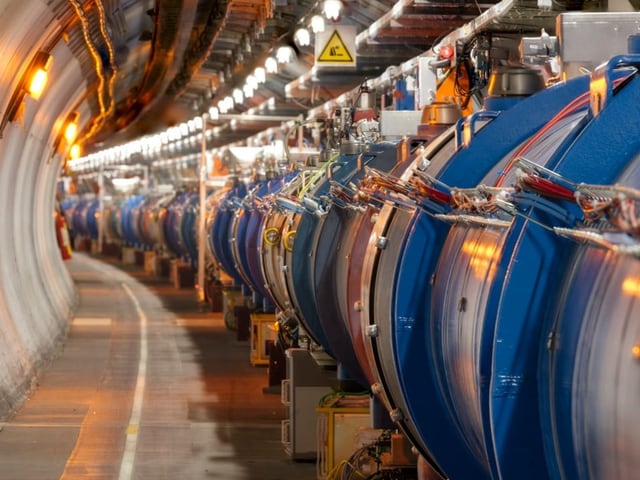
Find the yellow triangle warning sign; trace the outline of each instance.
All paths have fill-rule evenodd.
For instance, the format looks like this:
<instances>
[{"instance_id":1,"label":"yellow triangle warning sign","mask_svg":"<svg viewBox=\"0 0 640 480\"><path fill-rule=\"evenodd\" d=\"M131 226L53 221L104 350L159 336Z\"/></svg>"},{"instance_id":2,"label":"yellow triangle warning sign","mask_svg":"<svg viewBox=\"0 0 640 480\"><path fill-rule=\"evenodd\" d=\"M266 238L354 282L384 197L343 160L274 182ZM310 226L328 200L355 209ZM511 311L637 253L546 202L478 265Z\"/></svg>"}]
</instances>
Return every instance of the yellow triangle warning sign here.
<instances>
[{"instance_id":1,"label":"yellow triangle warning sign","mask_svg":"<svg viewBox=\"0 0 640 480\"><path fill-rule=\"evenodd\" d=\"M354 63L354 59L342 38L338 30L334 30L326 44L317 58L316 62L346 63Z\"/></svg>"}]
</instances>

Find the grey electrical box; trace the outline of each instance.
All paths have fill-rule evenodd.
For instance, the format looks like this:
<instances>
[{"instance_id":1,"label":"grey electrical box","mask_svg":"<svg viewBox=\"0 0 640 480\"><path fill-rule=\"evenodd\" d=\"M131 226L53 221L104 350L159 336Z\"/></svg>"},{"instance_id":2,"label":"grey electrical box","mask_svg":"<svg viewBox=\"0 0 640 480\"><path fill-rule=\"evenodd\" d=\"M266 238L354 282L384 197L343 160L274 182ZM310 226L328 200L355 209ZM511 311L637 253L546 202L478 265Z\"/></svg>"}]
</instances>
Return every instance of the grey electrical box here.
<instances>
[{"instance_id":1,"label":"grey electrical box","mask_svg":"<svg viewBox=\"0 0 640 480\"><path fill-rule=\"evenodd\" d=\"M629 35L640 33L640 13L630 12L568 12L558 15L556 32L558 36L559 52L563 75L565 79L585 74L585 69L591 71L613 56L628 53L628 39Z\"/></svg>"},{"instance_id":2,"label":"grey electrical box","mask_svg":"<svg viewBox=\"0 0 640 480\"><path fill-rule=\"evenodd\" d=\"M396 110L392 111L384 110L380 112L380 130L382 138L399 137L410 135L416 135L418 131L418 125L420 124L422 117L422 111L406 110Z\"/></svg>"},{"instance_id":3,"label":"grey electrical box","mask_svg":"<svg viewBox=\"0 0 640 480\"><path fill-rule=\"evenodd\" d=\"M335 380L335 371L327 370L320 367L312 357L308 350L297 348L286 349L286 362L287 378L282 381L282 403L287 406L288 418L282 421L281 439L286 453L294 460L314 460L317 456L317 452L316 409L323 396L333 392L330 383Z\"/></svg>"}]
</instances>

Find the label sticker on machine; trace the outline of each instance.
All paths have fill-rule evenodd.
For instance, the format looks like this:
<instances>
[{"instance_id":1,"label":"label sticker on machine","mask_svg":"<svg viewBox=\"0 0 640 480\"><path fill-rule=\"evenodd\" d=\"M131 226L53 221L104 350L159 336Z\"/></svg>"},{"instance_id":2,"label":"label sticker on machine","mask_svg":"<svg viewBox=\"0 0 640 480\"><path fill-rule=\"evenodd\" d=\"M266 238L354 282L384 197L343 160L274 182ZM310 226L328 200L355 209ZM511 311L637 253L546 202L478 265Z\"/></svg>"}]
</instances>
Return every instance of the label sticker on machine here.
<instances>
[{"instance_id":1,"label":"label sticker on machine","mask_svg":"<svg viewBox=\"0 0 640 480\"><path fill-rule=\"evenodd\" d=\"M356 29L352 26L341 25L316 34L315 49L315 66L320 67L329 66L356 67Z\"/></svg>"},{"instance_id":2,"label":"label sticker on machine","mask_svg":"<svg viewBox=\"0 0 640 480\"><path fill-rule=\"evenodd\" d=\"M400 315L397 319L399 329L410 330L412 330L414 326L415 322L415 317L411 316L404 316Z\"/></svg>"}]
</instances>

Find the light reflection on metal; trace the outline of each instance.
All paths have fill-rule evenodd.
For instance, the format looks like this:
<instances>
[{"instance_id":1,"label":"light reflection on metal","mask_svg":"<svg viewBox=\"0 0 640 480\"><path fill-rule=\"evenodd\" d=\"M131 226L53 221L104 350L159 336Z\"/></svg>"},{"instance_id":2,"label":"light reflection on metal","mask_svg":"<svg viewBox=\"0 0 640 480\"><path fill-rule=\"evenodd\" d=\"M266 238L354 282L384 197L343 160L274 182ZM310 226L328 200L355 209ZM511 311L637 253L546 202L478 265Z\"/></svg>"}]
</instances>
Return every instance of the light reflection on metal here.
<instances>
[{"instance_id":1,"label":"light reflection on metal","mask_svg":"<svg viewBox=\"0 0 640 480\"><path fill-rule=\"evenodd\" d=\"M480 241L470 240L465 240L460 251L469 257L469 265L474 272L476 278L482 279L487 278L490 280L494 277L496 267L495 262L500 254L500 250L495 243L485 243Z\"/></svg>"},{"instance_id":2,"label":"light reflection on metal","mask_svg":"<svg viewBox=\"0 0 640 480\"><path fill-rule=\"evenodd\" d=\"M640 278L631 276L626 278L625 278L622 284L622 290L624 294L631 296L640 297Z\"/></svg>"},{"instance_id":3,"label":"light reflection on metal","mask_svg":"<svg viewBox=\"0 0 640 480\"><path fill-rule=\"evenodd\" d=\"M90 34L90 30L89 21L82 5L76 0L69 0L77 15L81 25L85 43L94 61L95 71L98 78L98 85L97 94L100 111L94 122L92 122L89 131L83 136L83 140L92 137L102 126L105 120L114 110L114 94L115 80L117 76L117 71L112 43L106 29L104 9L101 0L96 0L95 4L97 8L101 35L108 52L111 69L111 75L109 79L106 93L105 90L105 77L103 74L103 61L93 40ZM105 102L105 95L108 99L108 106Z\"/></svg>"},{"instance_id":4,"label":"light reflection on metal","mask_svg":"<svg viewBox=\"0 0 640 480\"><path fill-rule=\"evenodd\" d=\"M111 75L109 80L108 91L109 105L107 109L106 115L110 115L113 111L115 107L114 93L115 87L115 81L118 73L113 46L106 27L104 6L101 0L95 0L95 4L98 10L98 17L101 34L108 52L109 62L111 69Z\"/></svg>"}]
</instances>

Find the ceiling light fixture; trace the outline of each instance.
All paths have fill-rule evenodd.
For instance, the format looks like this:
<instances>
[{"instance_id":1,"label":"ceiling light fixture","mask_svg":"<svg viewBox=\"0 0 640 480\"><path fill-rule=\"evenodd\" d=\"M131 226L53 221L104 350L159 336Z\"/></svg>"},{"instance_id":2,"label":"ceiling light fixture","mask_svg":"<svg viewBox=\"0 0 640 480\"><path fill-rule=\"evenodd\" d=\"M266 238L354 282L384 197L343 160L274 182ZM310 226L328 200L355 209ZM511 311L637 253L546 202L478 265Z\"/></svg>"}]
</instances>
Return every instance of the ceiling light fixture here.
<instances>
[{"instance_id":1,"label":"ceiling light fixture","mask_svg":"<svg viewBox=\"0 0 640 480\"><path fill-rule=\"evenodd\" d=\"M234 107L234 101L232 97L228 96L221 100L218 104L218 106L219 112L225 114Z\"/></svg>"},{"instance_id":2,"label":"ceiling light fixture","mask_svg":"<svg viewBox=\"0 0 640 480\"><path fill-rule=\"evenodd\" d=\"M310 25L313 32L315 34L324 32L325 28L325 23L323 17L319 15L314 15L311 19Z\"/></svg>"},{"instance_id":3,"label":"ceiling light fixture","mask_svg":"<svg viewBox=\"0 0 640 480\"><path fill-rule=\"evenodd\" d=\"M268 57L265 62L265 65L266 73L270 73L274 74L277 73L278 69L278 63L276 59L272 57Z\"/></svg>"},{"instance_id":4,"label":"ceiling light fixture","mask_svg":"<svg viewBox=\"0 0 640 480\"><path fill-rule=\"evenodd\" d=\"M258 89L259 83L257 79L254 75L249 75L246 79L246 84L254 90Z\"/></svg>"},{"instance_id":5,"label":"ceiling light fixture","mask_svg":"<svg viewBox=\"0 0 640 480\"><path fill-rule=\"evenodd\" d=\"M76 144L73 144L70 150L69 157L74 160L79 158L81 153L81 149L80 145Z\"/></svg>"},{"instance_id":6,"label":"ceiling light fixture","mask_svg":"<svg viewBox=\"0 0 640 480\"><path fill-rule=\"evenodd\" d=\"M79 118L79 112L72 112L68 117L64 129L64 137L66 141L71 145L77 137L79 125L78 126Z\"/></svg>"},{"instance_id":7,"label":"ceiling light fixture","mask_svg":"<svg viewBox=\"0 0 640 480\"><path fill-rule=\"evenodd\" d=\"M68 154L67 149L71 149L77 137L79 129L79 112L74 111L69 113L63 122L58 122L59 128L53 144L51 159L58 154L65 156Z\"/></svg>"},{"instance_id":8,"label":"ceiling light fixture","mask_svg":"<svg viewBox=\"0 0 640 480\"><path fill-rule=\"evenodd\" d=\"M291 63L295 58L295 52L292 47L286 45L278 48L276 55L277 62L284 64Z\"/></svg>"},{"instance_id":9,"label":"ceiling light fixture","mask_svg":"<svg viewBox=\"0 0 640 480\"><path fill-rule=\"evenodd\" d=\"M27 69L24 73L16 89L13 93L0 123L0 139L7 124L14 121L17 116L24 99L27 94L37 101L40 98L46 86L48 78L48 72L53 58L49 53L39 50Z\"/></svg>"},{"instance_id":10,"label":"ceiling light fixture","mask_svg":"<svg viewBox=\"0 0 640 480\"><path fill-rule=\"evenodd\" d=\"M266 80L266 73L265 68L261 67L257 67L254 71L254 75L258 83L264 83Z\"/></svg>"},{"instance_id":11,"label":"ceiling light fixture","mask_svg":"<svg viewBox=\"0 0 640 480\"><path fill-rule=\"evenodd\" d=\"M236 88L235 90L234 88L232 95L233 95L233 99L236 104L240 104L243 103L244 99L244 95L242 91L238 88Z\"/></svg>"},{"instance_id":12,"label":"ceiling light fixture","mask_svg":"<svg viewBox=\"0 0 640 480\"><path fill-rule=\"evenodd\" d=\"M43 92L48 80L48 73L52 60L52 56L45 52L39 50L29 70L29 77L27 83L27 91L33 99L38 100Z\"/></svg>"},{"instance_id":13,"label":"ceiling light fixture","mask_svg":"<svg viewBox=\"0 0 640 480\"><path fill-rule=\"evenodd\" d=\"M341 14L342 6L342 2L339 0L325 0L323 7L323 13L327 19L334 21L339 20Z\"/></svg>"},{"instance_id":14,"label":"ceiling light fixture","mask_svg":"<svg viewBox=\"0 0 640 480\"><path fill-rule=\"evenodd\" d=\"M299 28L294 35L294 39L298 46L303 47L309 46L311 42L310 32L305 28Z\"/></svg>"}]
</instances>

